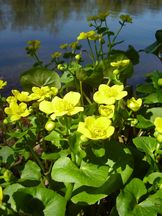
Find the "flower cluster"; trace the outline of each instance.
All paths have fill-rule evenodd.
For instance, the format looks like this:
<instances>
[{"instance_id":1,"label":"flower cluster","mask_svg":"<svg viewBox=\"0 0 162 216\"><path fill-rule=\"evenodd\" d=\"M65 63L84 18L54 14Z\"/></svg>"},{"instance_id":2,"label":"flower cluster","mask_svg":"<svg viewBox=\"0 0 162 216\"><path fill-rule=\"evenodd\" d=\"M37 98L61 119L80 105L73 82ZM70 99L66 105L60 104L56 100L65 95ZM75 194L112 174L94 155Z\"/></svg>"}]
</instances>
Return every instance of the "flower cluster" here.
<instances>
[{"instance_id":1,"label":"flower cluster","mask_svg":"<svg viewBox=\"0 0 162 216\"><path fill-rule=\"evenodd\" d=\"M14 95L8 97L6 100L8 102L9 106L5 108L5 112L8 116L9 117L9 121L13 122L18 120L22 117L26 117L31 114L32 108L30 105L28 108L27 102L36 101L40 102L46 98L50 98L58 93L58 89L54 87L44 86L42 87L34 87L32 88L32 92L30 95L29 92L24 91L12 90L12 94Z\"/></svg>"}]
</instances>

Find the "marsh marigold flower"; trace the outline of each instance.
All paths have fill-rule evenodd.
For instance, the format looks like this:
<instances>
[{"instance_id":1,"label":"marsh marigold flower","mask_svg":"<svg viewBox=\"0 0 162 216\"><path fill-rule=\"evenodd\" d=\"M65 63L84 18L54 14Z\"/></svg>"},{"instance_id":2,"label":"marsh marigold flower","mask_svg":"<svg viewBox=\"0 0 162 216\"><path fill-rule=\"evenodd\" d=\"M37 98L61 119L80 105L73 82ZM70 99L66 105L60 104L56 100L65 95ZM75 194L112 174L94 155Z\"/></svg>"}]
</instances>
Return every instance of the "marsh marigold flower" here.
<instances>
[{"instance_id":1,"label":"marsh marigold flower","mask_svg":"<svg viewBox=\"0 0 162 216\"><path fill-rule=\"evenodd\" d=\"M7 107L4 109L5 113L9 116L11 122L18 120L22 117L25 117L29 115L31 111L27 108L27 104L22 102L23 103L18 104L15 102L13 102L9 104L9 107Z\"/></svg>"},{"instance_id":2,"label":"marsh marigold flower","mask_svg":"<svg viewBox=\"0 0 162 216\"><path fill-rule=\"evenodd\" d=\"M99 108L99 112L101 116L104 116L108 118L112 118L114 114L114 112L115 106L113 105L100 105Z\"/></svg>"},{"instance_id":3,"label":"marsh marigold flower","mask_svg":"<svg viewBox=\"0 0 162 216\"><path fill-rule=\"evenodd\" d=\"M32 88L33 94L32 92L30 96L31 100L36 100L41 101L45 99L46 98L51 98L49 97L54 96L58 93L58 89L54 87L44 86L42 87L34 87Z\"/></svg>"},{"instance_id":4,"label":"marsh marigold flower","mask_svg":"<svg viewBox=\"0 0 162 216\"><path fill-rule=\"evenodd\" d=\"M43 112L47 114L52 114L51 117L53 119L55 119L55 117L60 116L67 115L71 116L79 112L84 110L84 108L76 105L79 103L80 99L80 93L71 91L71 92L68 93L62 98L55 96L53 100L51 102L43 100L39 105L39 109Z\"/></svg>"},{"instance_id":5,"label":"marsh marigold flower","mask_svg":"<svg viewBox=\"0 0 162 216\"><path fill-rule=\"evenodd\" d=\"M21 102L26 102L31 101L31 99L29 95L29 92L25 92L25 91L20 92L17 90L12 90L12 93L17 100Z\"/></svg>"},{"instance_id":6,"label":"marsh marigold flower","mask_svg":"<svg viewBox=\"0 0 162 216\"><path fill-rule=\"evenodd\" d=\"M162 118L161 117L157 117L157 119L156 117L154 122L155 128L155 130L160 133L162 133Z\"/></svg>"},{"instance_id":7,"label":"marsh marigold flower","mask_svg":"<svg viewBox=\"0 0 162 216\"><path fill-rule=\"evenodd\" d=\"M140 98L136 100L133 96L131 99L127 100L127 107L133 111L135 112L139 110L142 104L142 99Z\"/></svg>"},{"instance_id":8,"label":"marsh marigold flower","mask_svg":"<svg viewBox=\"0 0 162 216\"><path fill-rule=\"evenodd\" d=\"M111 121L106 117L100 117L96 118L95 116L89 116L87 117L86 117L84 122L79 122L78 128L77 131L84 135L81 136L82 141L83 140L90 139L94 140L105 139L109 138L114 132L114 128L115 127L111 126Z\"/></svg>"},{"instance_id":9,"label":"marsh marigold flower","mask_svg":"<svg viewBox=\"0 0 162 216\"><path fill-rule=\"evenodd\" d=\"M81 32L79 36L78 35L77 40L83 40L87 39L92 40L98 40L101 36L97 34L94 30L92 30L88 32Z\"/></svg>"},{"instance_id":10,"label":"marsh marigold flower","mask_svg":"<svg viewBox=\"0 0 162 216\"><path fill-rule=\"evenodd\" d=\"M3 89L7 84L7 82L2 80L0 80L0 89Z\"/></svg>"},{"instance_id":11,"label":"marsh marigold flower","mask_svg":"<svg viewBox=\"0 0 162 216\"><path fill-rule=\"evenodd\" d=\"M120 18L123 22L132 23L132 17L130 15L126 14L122 14L121 16L120 14Z\"/></svg>"},{"instance_id":12,"label":"marsh marigold flower","mask_svg":"<svg viewBox=\"0 0 162 216\"><path fill-rule=\"evenodd\" d=\"M123 91L124 87L123 85L114 85L110 87L109 86L105 84L101 84L99 87L98 91L94 93L93 98L96 103L101 104L105 104L109 105L114 104L116 100L120 100L121 99L127 95L127 91Z\"/></svg>"}]
</instances>

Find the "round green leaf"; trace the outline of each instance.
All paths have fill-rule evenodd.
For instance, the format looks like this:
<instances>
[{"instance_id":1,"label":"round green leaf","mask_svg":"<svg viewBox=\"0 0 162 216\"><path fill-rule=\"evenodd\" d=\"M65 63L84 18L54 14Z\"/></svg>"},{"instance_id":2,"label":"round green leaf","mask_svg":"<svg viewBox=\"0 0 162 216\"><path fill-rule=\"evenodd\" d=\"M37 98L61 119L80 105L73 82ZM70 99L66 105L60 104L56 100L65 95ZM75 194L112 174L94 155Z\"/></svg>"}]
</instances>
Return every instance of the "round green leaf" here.
<instances>
[{"instance_id":1,"label":"round green leaf","mask_svg":"<svg viewBox=\"0 0 162 216\"><path fill-rule=\"evenodd\" d=\"M26 91L30 91L33 86L41 87L44 86L53 86L57 88L59 88L61 87L60 78L58 74L56 72L48 70L49 69L43 68L33 68L23 73L20 77L20 82L22 86Z\"/></svg>"},{"instance_id":2,"label":"round green leaf","mask_svg":"<svg viewBox=\"0 0 162 216\"><path fill-rule=\"evenodd\" d=\"M26 163L21 175L21 180L37 180L39 181L41 177L41 170L39 166L34 162L30 160L28 161L26 162L28 163Z\"/></svg>"},{"instance_id":3,"label":"round green leaf","mask_svg":"<svg viewBox=\"0 0 162 216\"><path fill-rule=\"evenodd\" d=\"M76 184L91 186L98 187L100 186L106 181L107 175L109 168L108 166L101 166L89 163L82 162L82 163L79 169L68 157L60 157L55 163L52 169L52 171L51 175L53 180L61 182L72 183L78 183ZM97 176L96 174L97 172Z\"/></svg>"},{"instance_id":4,"label":"round green leaf","mask_svg":"<svg viewBox=\"0 0 162 216\"><path fill-rule=\"evenodd\" d=\"M31 215L40 216L53 216L55 215L60 216L64 216L65 214L66 205L66 201L62 196L51 190L46 188L35 187L31 187L29 188L24 188L20 189L16 192L15 192L13 196L16 204L17 210Z\"/></svg>"}]
</instances>

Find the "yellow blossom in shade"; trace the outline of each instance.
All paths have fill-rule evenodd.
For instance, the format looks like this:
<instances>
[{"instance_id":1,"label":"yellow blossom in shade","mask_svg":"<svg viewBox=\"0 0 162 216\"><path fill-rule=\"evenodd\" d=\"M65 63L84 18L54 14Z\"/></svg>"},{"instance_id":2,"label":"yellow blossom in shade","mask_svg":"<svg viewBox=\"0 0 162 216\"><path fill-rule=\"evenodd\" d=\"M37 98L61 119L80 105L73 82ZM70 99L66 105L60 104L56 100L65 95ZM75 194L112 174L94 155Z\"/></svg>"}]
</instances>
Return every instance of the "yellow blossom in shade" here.
<instances>
[{"instance_id":1,"label":"yellow blossom in shade","mask_svg":"<svg viewBox=\"0 0 162 216\"><path fill-rule=\"evenodd\" d=\"M132 23L132 17L130 15L126 14L122 14L121 16L120 14L120 18L123 22Z\"/></svg>"},{"instance_id":2,"label":"yellow blossom in shade","mask_svg":"<svg viewBox=\"0 0 162 216\"><path fill-rule=\"evenodd\" d=\"M161 117L157 117L157 119L156 117L154 122L155 128L155 130L160 133L162 133L162 118Z\"/></svg>"},{"instance_id":3,"label":"yellow blossom in shade","mask_svg":"<svg viewBox=\"0 0 162 216\"><path fill-rule=\"evenodd\" d=\"M101 104L105 104L109 105L114 104L116 100L120 100L121 99L127 95L127 91L123 91L124 87L123 85L115 85L111 86L111 87L105 84L101 84L99 87L98 91L94 93L93 98L96 103Z\"/></svg>"},{"instance_id":4,"label":"yellow blossom in shade","mask_svg":"<svg viewBox=\"0 0 162 216\"><path fill-rule=\"evenodd\" d=\"M133 96L131 99L127 100L127 107L133 111L135 112L139 110L142 105L142 99L140 98L136 100Z\"/></svg>"},{"instance_id":5,"label":"yellow blossom in shade","mask_svg":"<svg viewBox=\"0 0 162 216\"><path fill-rule=\"evenodd\" d=\"M84 108L76 105L79 103L80 99L80 93L70 91L72 92L67 93L63 98L60 98L56 96L54 98L51 102L43 100L39 105L39 109L43 112L47 114L52 114L51 117L53 120L58 116L68 115L70 116L75 114L79 112L84 110Z\"/></svg>"},{"instance_id":6,"label":"yellow blossom in shade","mask_svg":"<svg viewBox=\"0 0 162 216\"><path fill-rule=\"evenodd\" d=\"M48 86L45 86L41 87L34 87L32 88L33 94L32 92L30 96L31 100L36 100L41 101L45 99L46 98L51 98L49 97L54 96L58 93L58 89L54 87L51 87L51 88Z\"/></svg>"},{"instance_id":7,"label":"yellow blossom in shade","mask_svg":"<svg viewBox=\"0 0 162 216\"><path fill-rule=\"evenodd\" d=\"M114 114L114 112L115 106L113 105L100 105L99 108L99 112L101 116L104 116L108 118L112 118Z\"/></svg>"},{"instance_id":8,"label":"yellow blossom in shade","mask_svg":"<svg viewBox=\"0 0 162 216\"><path fill-rule=\"evenodd\" d=\"M77 131L84 135L81 136L82 141L83 140L86 140L86 138L94 140L105 139L109 138L114 132L115 128L112 126L111 125L111 121L106 117L100 117L96 118L95 116L89 116L87 117L86 117L84 122L79 122L78 128Z\"/></svg>"},{"instance_id":9,"label":"yellow blossom in shade","mask_svg":"<svg viewBox=\"0 0 162 216\"><path fill-rule=\"evenodd\" d=\"M120 67L124 67L127 66L130 62L130 60L128 59L124 59L126 60L120 60L115 62L111 62L110 65L113 67L118 67L116 68Z\"/></svg>"},{"instance_id":10,"label":"yellow blossom in shade","mask_svg":"<svg viewBox=\"0 0 162 216\"><path fill-rule=\"evenodd\" d=\"M60 47L60 49L64 49L68 48L68 44L66 42L65 44L61 44Z\"/></svg>"},{"instance_id":11,"label":"yellow blossom in shade","mask_svg":"<svg viewBox=\"0 0 162 216\"><path fill-rule=\"evenodd\" d=\"M55 52L51 55L52 59L60 58L62 55L62 53L60 52Z\"/></svg>"},{"instance_id":12,"label":"yellow blossom in shade","mask_svg":"<svg viewBox=\"0 0 162 216\"><path fill-rule=\"evenodd\" d=\"M7 107L4 109L5 113L9 116L11 122L18 120L22 117L25 117L29 115L31 111L31 109L30 111L27 107L27 104L22 102L23 103L18 104L15 102L13 102L9 104L9 107Z\"/></svg>"},{"instance_id":13,"label":"yellow blossom in shade","mask_svg":"<svg viewBox=\"0 0 162 216\"><path fill-rule=\"evenodd\" d=\"M29 92L25 92L25 91L20 92L17 90L12 90L12 93L17 100L21 102L26 102L31 101L31 99L29 95Z\"/></svg>"},{"instance_id":14,"label":"yellow blossom in shade","mask_svg":"<svg viewBox=\"0 0 162 216\"><path fill-rule=\"evenodd\" d=\"M0 204L2 204L3 198L3 191L1 185L0 187Z\"/></svg>"},{"instance_id":15,"label":"yellow blossom in shade","mask_svg":"<svg viewBox=\"0 0 162 216\"><path fill-rule=\"evenodd\" d=\"M101 36L97 34L94 30L92 30L88 32L81 32L79 36L78 35L77 40L85 40L83 39L95 40L99 39Z\"/></svg>"},{"instance_id":16,"label":"yellow blossom in shade","mask_svg":"<svg viewBox=\"0 0 162 216\"><path fill-rule=\"evenodd\" d=\"M3 89L7 84L7 82L2 80L0 80L0 89Z\"/></svg>"}]
</instances>

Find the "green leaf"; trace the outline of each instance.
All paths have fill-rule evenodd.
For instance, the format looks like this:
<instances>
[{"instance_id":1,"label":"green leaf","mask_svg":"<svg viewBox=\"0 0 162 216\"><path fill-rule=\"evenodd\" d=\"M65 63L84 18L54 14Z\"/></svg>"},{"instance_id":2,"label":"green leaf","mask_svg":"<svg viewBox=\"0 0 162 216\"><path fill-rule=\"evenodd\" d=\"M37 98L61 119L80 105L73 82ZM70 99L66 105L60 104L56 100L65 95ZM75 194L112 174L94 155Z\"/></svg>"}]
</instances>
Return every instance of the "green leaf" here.
<instances>
[{"instance_id":1,"label":"green leaf","mask_svg":"<svg viewBox=\"0 0 162 216\"><path fill-rule=\"evenodd\" d=\"M103 76L103 69L101 64L100 63L98 64L93 67L92 65L88 65L84 68L79 69L81 70L76 71L76 75L77 79L85 83L94 88L95 87L97 87L101 82L102 84Z\"/></svg>"},{"instance_id":2,"label":"green leaf","mask_svg":"<svg viewBox=\"0 0 162 216\"><path fill-rule=\"evenodd\" d=\"M47 141L49 141L54 145L58 147L61 147L60 142L60 140L61 138L59 133L55 131L52 131L49 135L45 136L44 140L45 139Z\"/></svg>"},{"instance_id":3,"label":"green leaf","mask_svg":"<svg viewBox=\"0 0 162 216\"><path fill-rule=\"evenodd\" d=\"M136 91L141 93L145 93L148 94L146 93L150 94L154 92L155 90L155 89L152 84L153 83L149 84L151 83L147 83L145 84L141 84L136 87Z\"/></svg>"},{"instance_id":4,"label":"green leaf","mask_svg":"<svg viewBox=\"0 0 162 216\"><path fill-rule=\"evenodd\" d=\"M155 36L158 42L162 43L162 30L157 30L155 34Z\"/></svg>"},{"instance_id":5,"label":"green leaf","mask_svg":"<svg viewBox=\"0 0 162 216\"><path fill-rule=\"evenodd\" d=\"M162 118L162 107L153 107L155 108L151 108L147 110L148 115L150 113L151 113L150 120L153 124L155 119L155 118L160 117Z\"/></svg>"},{"instance_id":6,"label":"green leaf","mask_svg":"<svg viewBox=\"0 0 162 216\"><path fill-rule=\"evenodd\" d=\"M19 211L35 216L52 216L56 215L59 216L64 216L65 214L66 205L66 201L62 196L51 190L46 188L35 187L31 187L29 188L23 188L14 193L13 197L15 201L18 212Z\"/></svg>"},{"instance_id":7,"label":"green leaf","mask_svg":"<svg viewBox=\"0 0 162 216\"><path fill-rule=\"evenodd\" d=\"M145 97L144 98L144 103L147 104L153 104L151 103L155 104L153 103L159 103L158 97L157 93L153 93Z\"/></svg>"},{"instance_id":8,"label":"green leaf","mask_svg":"<svg viewBox=\"0 0 162 216\"><path fill-rule=\"evenodd\" d=\"M2 158L2 162L4 163L8 163L13 162L14 158L14 150L10 147L6 146L2 146L0 150L0 157Z\"/></svg>"},{"instance_id":9,"label":"green leaf","mask_svg":"<svg viewBox=\"0 0 162 216\"><path fill-rule=\"evenodd\" d=\"M6 194L9 198L8 203L11 204L11 208L16 211L16 204L13 198L13 195L18 189L23 188L24 188L21 184L15 183L17 184L13 184L6 187L3 192L5 196Z\"/></svg>"},{"instance_id":10,"label":"green leaf","mask_svg":"<svg viewBox=\"0 0 162 216\"><path fill-rule=\"evenodd\" d=\"M45 86L53 86L57 88L59 88L61 87L60 78L58 74L56 72L48 70L49 69L43 68L33 68L23 73L20 77L20 82L23 88L27 91L31 91L31 88L34 86L40 87Z\"/></svg>"},{"instance_id":11,"label":"green leaf","mask_svg":"<svg viewBox=\"0 0 162 216\"><path fill-rule=\"evenodd\" d=\"M137 137L133 139L133 142L138 149L143 152L144 152L152 157L154 157L153 154L153 153L156 149L157 147L157 143L156 139L152 137L142 136L141 137Z\"/></svg>"},{"instance_id":12,"label":"green leaf","mask_svg":"<svg viewBox=\"0 0 162 216\"><path fill-rule=\"evenodd\" d=\"M139 59L140 57L138 51L136 51L134 47L131 45L129 45L128 48L125 53L127 57L131 60L134 65L139 63Z\"/></svg>"},{"instance_id":13,"label":"green leaf","mask_svg":"<svg viewBox=\"0 0 162 216\"><path fill-rule=\"evenodd\" d=\"M65 71L61 77L61 79L60 77L61 83L68 83L74 80L74 76L68 71Z\"/></svg>"},{"instance_id":14,"label":"green leaf","mask_svg":"<svg viewBox=\"0 0 162 216\"><path fill-rule=\"evenodd\" d=\"M72 183L77 183L77 184L90 186L97 187L101 186L106 180L109 168L108 166L101 166L89 163L82 162L80 168L79 168L67 157L62 157L58 159L53 166L51 175L53 180L61 182ZM97 172L97 176L96 174Z\"/></svg>"},{"instance_id":15,"label":"green leaf","mask_svg":"<svg viewBox=\"0 0 162 216\"><path fill-rule=\"evenodd\" d=\"M137 122L136 127L137 128L146 129L154 126L152 122L144 117L145 116L139 115L137 115L138 124Z\"/></svg>"},{"instance_id":16,"label":"green leaf","mask_svg":"<svg viewBox=\"0 0 162 216\"><path fill-rule=\"evenodd\" d=\"M39 181L41 177L41 170L39 166L34 162L30 160L28 160L27 163L26 163L21 175L21 180L37 180Z\"/></svg>"},{"instance_id":17,"label":"green leaf","mask_svg":"<svg viewBox=\"0 0 162 216\"><path fill-rule=\"evenodd\" d=\"M151 184L154 184L154 182L156 179L160 180L158 179L162 180L162 173L158 172L154 172L152 173L148 176L145 176L144 178L144 182L147 183L147 182Z\"/></svg>"},{"instance_id":18,"label":"green leaf","mask_svg":"<svg viewBox=\"0 0 162 216\"><path fill-rule=\"evenodd\" d=\"M43 152L41 156L42 159L45 160L56 160L60 157L63 156L63 157L68 155L70 152L68 149L64 149L66 150L62 150L58 152L52 153L47 153Z\"/></svg>"},{"instance_id":19,"label":"green leaf","mask_svg":"<svg viewBox=\"0 0 162 216\"><path fill-rule=\"evenodd\" d=\"M101 199L118 190L125 184L131 175L133 170L133 159L131 154L129 150L128 149L123 147L120 143L114 142L109 142L111 143L106 143L107 148L105 149L106 151L104 157L99 159L96 157L94 158L94 162L96 161L97 164L100 164L102 162L97 162L96 158L101 161L106 159L105 163L108 165L109 169L107 174L107 178L104 184L103 184L99 187L93 187L83 186L79 187L79 186L75 189L72 195L72 202L77 203L85 203L90 205L95 203Z\"/></svg>"},{"instance_id":20,"label":"green leaf","mask_svg":"<svg viewBox=\"0 0 162 216\"><path fill-rule=\"evenodd\" d=\"M140 198L147 193L147 190L144 184L140 179L135 178L122 190L117 198L117 202L116 207L117 205L117 210L120 216L157 216L157 213L161 213L162 209L161 207L162 205L162 191L158 191L158 192L152 195L151 195L147 198L144 200Z\"/></svg>"}]
</instances>

